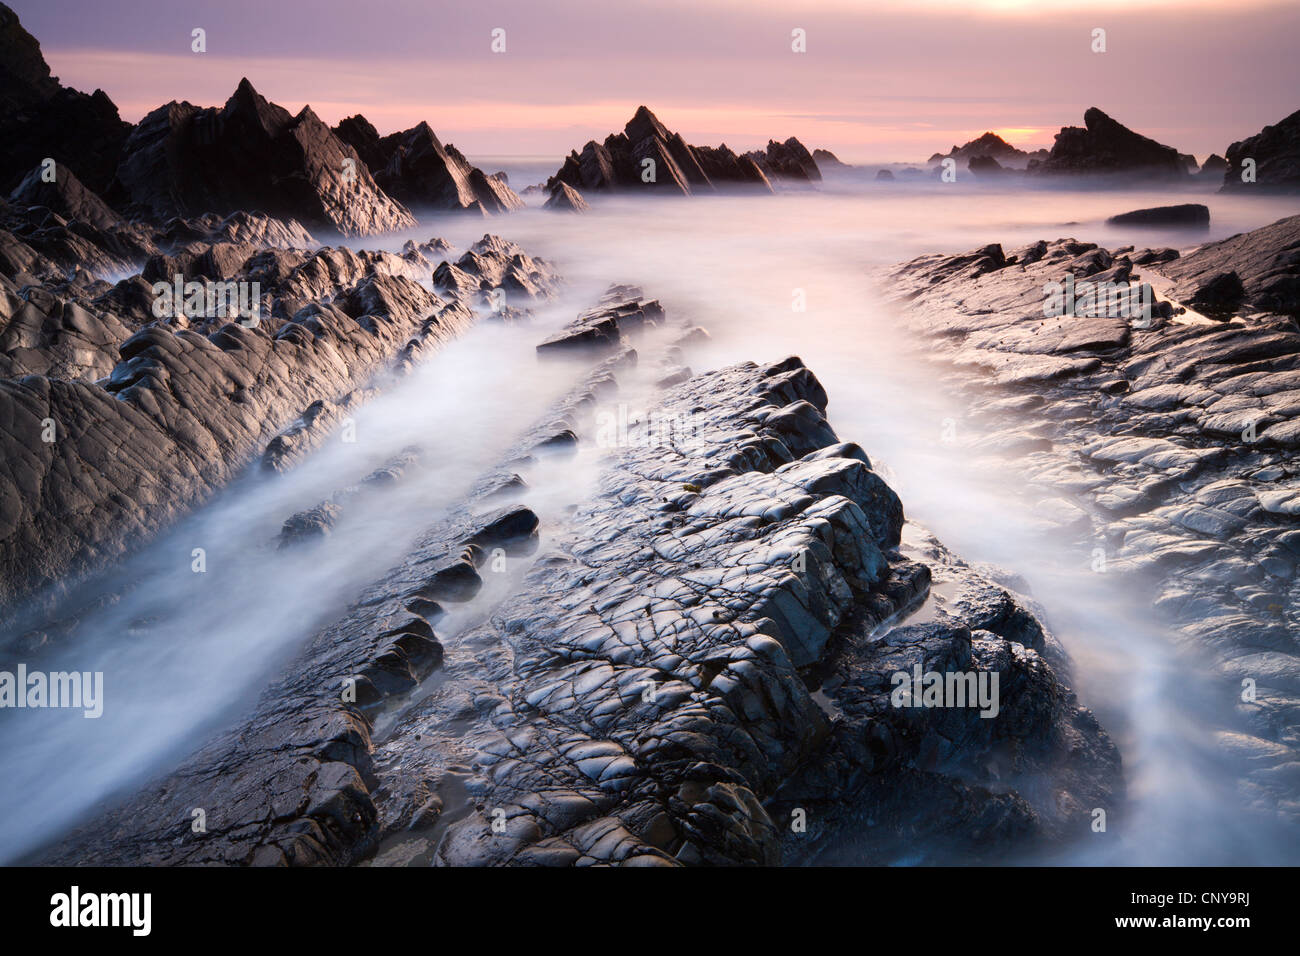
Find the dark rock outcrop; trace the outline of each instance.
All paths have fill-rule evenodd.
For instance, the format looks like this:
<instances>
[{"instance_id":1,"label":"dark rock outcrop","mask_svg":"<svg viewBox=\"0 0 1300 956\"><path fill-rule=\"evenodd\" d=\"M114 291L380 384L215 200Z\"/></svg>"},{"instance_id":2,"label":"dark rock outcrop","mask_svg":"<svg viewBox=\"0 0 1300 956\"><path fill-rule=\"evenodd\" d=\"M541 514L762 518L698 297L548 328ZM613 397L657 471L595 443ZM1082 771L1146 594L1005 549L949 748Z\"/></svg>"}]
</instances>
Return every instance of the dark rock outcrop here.
<instances>
[{"instance_id":1,"label":"dark rock outcrop","mask_svg":"<svg viewBox=\"0 0 1300 956\"><path fill-rule=\"evenodd\" d=\"M812 155L797 138L792 137L783 142L769 141L765 151L752 151L745 155L753 160L769 178L785 179L800 182L816 182L821 180L821 174Z\"/></svg>"},{"instance_id":2,"label":"dark rock outcrop","mask_svg":"<svg viewBox=\"0 0 1300 956\"><path fill-rule=\"evenodd\" d=\"M339 138L353 147L385 191L413 208L440 211L466 211L486 215L523 208L523 202L509 187L504 174L488 175L470 163L454 146L442 144L427 123L423 122L410 129L381 137L375 128L364 116L356 115L343 120L333 131Z\"/></svg>"},{"instance_id":3,"label":"dark rock outcrop","mask_svg":"<svg viewBox=\"0 0 1300 956\"><path fill-rule=\"evenodd\" d=\"M1028 173L1041 175L1064 174L1092 174L1133 176L1163 180L1182 180L1188 175L1185 163L1174 148L1160 144L1127 128L1094 106L1084 114L1085 127L1064 127L1056 136L1054 146L1045 160L1029 162Z\"/></svg>"},{"instance_id":4,"label":"dark rock outcrop","mask_svg":"<svg viewBox=\"0 0 1300 956\"><path fill-rule=\"evenodd\" d=\"M978 177L998 177L1008 173L1007 168L1000 164L998 160L991 156L972 156L968 163L968 168L970 172Z\"/></svg>"},{"instance_id":5,"label":"dark rock outcrop","mask_svg":"<svg viewBox=\"0 0 1300 956\"><path fill-rule=\"evenodd\" d=\"M7 6L0 4L0 193L7 193L48 157L60 167L70 169L93 190L102 192L109 186L118 163L120 150L131 128L120 116L111 99L100 89L89 95L64 87L50 73L37 40L22 28L17 15Z\"/></svg>"},{"instance_id":6,"label":"dark rock outcrop","mask_svg":"<svg viewBox=\"0 0 1300 956\"><path fill-rule=\"evenodd\" d=\"M10 201L28 206L45 207L66 220L84 222L104 231L120 224L121 219L99 196L82 185L70 168L56 166L52 172L54 181L47 181L45 171L40 167L34 168L11 193Z\"/></svg>"},{"instance_id":7,"label":"dark rock outcrop","mask_svg":"<svg viewBox=\"0 0 1300 956\"><path fill-rule=\"evenodd\" d=\"M1208 228L1210 221L1210 215L1208 207L1202 204L1182 204L1180 205L1156 207L1137 210L1109 217L1106 222L1111 225L1120 225L1165 227Z\"/></svg>"},{"instance_id":8,"label":"dark rock outcrop","mask_svg":"<svg viewBox=\"0 0 1300 956\"><path fill-rule=\"evenodd\" d=\"M1216 154L1211 154L1200 167L1196 175L1198 179L1218 182L1222 180L1226 171L1230 168L1228 161L1223 157Z\"/></svg>"},{"instance_id":9,"label":"dark rock outcrop","mask_svg":"<svg viewBox=\"0 0 1300 956\"><path fill-rule=\"evenodd\" d=\"M1229 146L1226 152L1227 169L1223 171L1223 190L1245 190L1256 188L1293 192L1300 190L1300 111L1297 111L1253 136ZM1255 163L1255 179L1253 183L1242 181L1243 161L1252 158Z\"/></svg>"},{"instance_id":10,"label":"dark rock outcrop","mask_svg":"<svg viewBox=\"0 0 1300 956\"><path fill-rule=\"evenodd\" d=\"M155 218L258 210L277 217L296 219L311 228L335 229L346 235L368 235L415 225L412 215L377 186L368 168L353 149L336 136L307 106L296 117L264 99L245 78L223 108L200 109L188 103L172 102L148 114L126 140L116 175L125 204Z\"/></svg>"},{"instance_id":11,"label":"dark rock outcrop","mask_svg":"<svg viewBox=\"0 0 1300 956\"><path fill-rule=\"evenodd\" d=\"M657 191L685 195L700 191L711 191L724 184L753 185L771 192L771 185L764 169L753 153L740 157L724 145L714 148L689 146L679 134L669 131L647 107L641 105L622 133L609 135L603 143L588 142L581 152L573 151L560 169L547 183L548 190L554 189L556 183L562 182L581 192L617 189L650 188Z\"/></svg>"},{"instance_id":12,"label":"dark rock outcrop","mask_svg":"<svg viewBox=\"0 0 1300 956\"><path fill-rule=\"evenodd\" d=\"M487 215L523 208L523 202L503 181L472 166L454 146L442 144L427 124L422 122L415 127L382 142L389 157L386 167L376 173L376 180L385 191L413 208L425 208L437 210L460 210Z\"/></svg>"}]
</instances>

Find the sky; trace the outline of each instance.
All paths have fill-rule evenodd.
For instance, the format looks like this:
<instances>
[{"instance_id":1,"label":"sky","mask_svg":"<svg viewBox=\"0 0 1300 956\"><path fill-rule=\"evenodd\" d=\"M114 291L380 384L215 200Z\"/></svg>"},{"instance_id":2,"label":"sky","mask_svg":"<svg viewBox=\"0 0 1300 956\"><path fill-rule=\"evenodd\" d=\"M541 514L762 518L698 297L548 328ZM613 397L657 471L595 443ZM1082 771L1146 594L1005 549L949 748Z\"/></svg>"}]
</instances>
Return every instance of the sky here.
<instances>
[{"instance_id":1,"label":"sky","mask_svg":"<svg viewBox=\"0 0 1300 956\"><path fill-rule=\"evenodd\" d=\"M992 129L1023 148L1049 147L1061 125L1081 125L1085 109L1097 106L1127 126L1201 159L1300 109L1300 2L1261 0L785 0L130 0L7 0L39 42L55 76L78 90L104 89L130 122L173 98L205 106L222 104L245 75L262 94L294 112L308 103L329 124L360 111L384 134L426 119L442 139L471 156L557 156L620 129L642 103L690 143L747 149L790 136L858 162L919 161ZM192 52L192 30L205 30L206 53ZM793 51L793 30L804 30L806 53ZM1093 52L1095 29L1105 30L1106 52ZM505 52L492 52L495 29L504 30Z\"/></svg>"}]
</instances>

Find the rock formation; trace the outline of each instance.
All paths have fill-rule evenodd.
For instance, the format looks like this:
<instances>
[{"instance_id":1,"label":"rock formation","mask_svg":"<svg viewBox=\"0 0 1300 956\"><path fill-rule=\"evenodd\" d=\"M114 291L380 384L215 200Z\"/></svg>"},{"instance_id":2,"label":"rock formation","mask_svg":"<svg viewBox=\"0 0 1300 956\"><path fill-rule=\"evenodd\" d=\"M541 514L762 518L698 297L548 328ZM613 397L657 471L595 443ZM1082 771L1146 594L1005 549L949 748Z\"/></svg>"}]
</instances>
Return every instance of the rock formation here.
<instances>
[{"instance_id":1,"label":"rock formation","mask_svg":"<svg viewBox=\"0 0 1300 956\"><path fill-rule=\"evenodd\" d=\"M689 146L679 134L670 132L646 106L640 106L622 133L609 135L603 143L588 142L581 152L573 151L556 174L547 181L549 191L560 181L581 192L641 188L681 195L714 190L720 185L750 185L770 192L772 187L763 165L768 162L766 153L738 155L724 145L714 148ZM771 144L783 168L800 168L794 146ZM816 170L809 155L807 162Z\"/></svg>"},{"instance_id":2,"label":"rock formation","mask_svg":"<svg viewBox=\"0 0 1300 956\"><path fill-rule=\"evenodd\" d=\"M940 162L945 158L951 158L957 161L960 166L964 160L967 164L978 158L992 158L1003 168L1024 169L1031 160L1040 161L1047 158L1049 151L1043 150L1027 152L1014 146L995 133L989 131L961 146L954 145L947 154L935 153L927 161L932 164Z\"/></svg>"},{"instance_id":3,"label":"rock formation","mask_svg":"<svg viewBox=\"0 0 1300 956\"><path fill-rule=\"evenodd\" d=\"M1294 468L1300 433L1300 339L1294 319L1276 314L1300 305L1300 267L1295 256L1300 216L1180 256L1173 250L1106 249L1072 240L1040 241L1006 255L995 245L960 256L928 256L887 271L889 286L910 326L926 335L926 356L948 370L970 407L962 467L1003 467L1008 454L1031 483L1020 522L1070 536L1085 560L1100 547L1106 571L1138 579L1191 655L1211 655L1224 701L1239 701L1243 680L1255 681L1258 696L1237 706L1239 723L1213 729L1217 742L1242 757L1240 790L1251 810L1296 822L1300 816L1289 774L1300 756L1296 749L1300 710L1300 652L1295 641L1295 583L1300 562L1300 496ZM1174 294L1196 309L1198 292L1235 275L1238 295L1274 315L1222 302L1231 324L1181 322L1176 303L1155 301L1150 312L1113 308L1046 311L1045 285L1070 280L1081 303L1086 289L1141 282L1140 269L1158 270L1175 280Z\"/></svg>"},{"instance_id":4,"label":"rock formation","mask_svg":"<svg viewBox=\"0 0 1300 956\"><path fill-rule=\"evenodd\" d=\"M1174 148L1162 145L1127 128L1094 106L1084 114L1085 127L1064 127L1056 136L1054 146L1045 160L1029 162L1028 173L1037 175L1082 174L1121 175L1162 180L1182 180L1188 175L1185 162Z\"/></svg>"},{"instance_id":5,"label":"rock formation","mask_svg":"<svg viewBox=\"0 0 1300 956\"><path fill-rule=\"evenodd\" d=\"M547 209L564 212L580 212L588 210L589 206L578 191L568 184L563 182L556 182L550 191L550 195L544 205Z\"/></svg>"},{"instance_id":6,"label":"rock formation","mask_svg":"<svg viewBox=\"0 0 1300 956\"><path fill-rule=\"evenodd\" d=\"M369 585L338 620L323 627L239 727L212 738L174 773L150 784L38 856L43 862L300 865L372 862L378 865L653 865L890 862L904 858L993 860L1038 843L1087 838L1091 809L1123 800L1116 748L1068 688L1068 661L1027 600L963 564L921 531L904 543L902 505L858 446L841 442L825 420L826 392L797 358L771 365L744 364L663 386L658 413L699 427L665 444L639 432L610 448L595 497L546 526L545 550L535 556L542 521L517 481L511 505L462 509L432 521L408 556ZM591 439L596 410L642 373L632 350L616 344L518 439L508 459L543 468L529 450ZM896 677L920 667L1001 688L986 709L901 705ZM360 485L285 523L294 546L329 548L330 506L367 492ZM481 570L490 548L520 565L509 600L483 596ZM179 810L198 804L222 808L222 826L194 835ZM434 630L447 609L464 607L479 623L467 630ZM926 623L897 621L925 602L931 580L945 582ZM643 299L639 290L614 289L602 306L621 313ZM796 806L818 824L797 834L786 824ZM482 502L502 484L487 474L470 497ZM332 690L346 679L358 689L351 703ZM372 728L386 715L401 715L381 737Z\"/></svg>"},{"instance_id":7,"label":"rock formation","mask_svg":"<svg viewBox=\"0 0 1300 956\"><path fill-rule=\"evenodd\" d=\"M1226 152L1228 167L1223 173L1223 190L1244 190L1259 188L1290 192L1300 190L1300 111L1297 111L1253 136L1229 146ZM1246 159L1253 159L1255 164L1254 182L1243 181L1243 165Z\"/></svg>"},{"instance_id":8,"label":"rock formation","mask_svg":"<svg viewBox=\"0 0 1300 956\"><path fill-rule=\"evenodd\" d=\"M336 230L345 235L368 235L415 225L410 213L381 190L355 151L340 139L306 106L296 117L260 96L245 78L223 108L200 109L188 103L170 103L148 114L124 142L117 178L124 205L155 218L257 210L281 218L293 218L314 229Z\"/></svg>"},{"instance_id":9,"label":"rock formation","mask_svg":"<svg viewBox=\"0 0 1300 956\"><path fill-rule=\"evenodd\" d=\"M100 89L89 95L62 86L51 74L36 39L26 32L11 9L0 2L0 194L6 194L47 158L63 168L69 168L94 191L104 191L112 180L130 125L122 121L112 100Z\"/></svg>"},{"instance_id":10,"label":"rock formation","mask_svg":"<svg viewBox=\"0 0 1300 956\"><path fill-rule=\"evenodd\" d=\"M1179 204L1181 205L1156 207L1137 210L1109 217L1106 222L1111 225L1154 226L1168 226L1192 228L1208 228L1210 221L1210 215L1208 207L1202 204Z\"/></svg>"}]
</instances>

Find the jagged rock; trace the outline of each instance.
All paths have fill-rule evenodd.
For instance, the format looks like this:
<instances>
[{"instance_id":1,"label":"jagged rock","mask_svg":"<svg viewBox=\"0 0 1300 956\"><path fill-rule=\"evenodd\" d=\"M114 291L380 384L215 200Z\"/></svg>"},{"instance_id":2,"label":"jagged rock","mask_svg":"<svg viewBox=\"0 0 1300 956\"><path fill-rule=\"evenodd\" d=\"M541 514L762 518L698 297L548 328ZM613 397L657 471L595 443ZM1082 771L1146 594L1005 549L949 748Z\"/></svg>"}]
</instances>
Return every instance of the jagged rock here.
<instances>
[{"instance_id":1,"label":"jagged rock","mask_svg":"<svg viewBox=\"0 0 1300 956\"><path fill-rule=\"evenodd\" d=\"M89 95L64 87L51 75L36 39L25 31L13 10L0 3L0 192L7 193L47 158L53 159L58 167L70 169L93 190L104 191L114 176L121 148L131 127L120 119L116 106L101 89Z\"/></svg>"},{"instance_id":2,"label":"jagged rock","mask_svg":"<svg viewBox=\"0 0 1300 956\"><path fill-rule=\"evenodd\" d=\"M821 180L821 174L813 157L806 148L797 138L792 137L781 143L770 139L765 151L753 151L747 154L767 176L805 182L816 182Z\"/></svg>"},{"instance_id":3,"label":"jagged rock","mask_svg":"<svg viewBox=\"0 0 1300 956\"><path fill-rule=\"evenodd\" d=\"M1193 228L1208 228L1210 221L1209 208L1202 204L1180 204L1182 205L1156 207L1137 210L1109 217L1106 222L1111 225L1154 226L1171 226Z\"/></svg>"},{"instance_id":4,"label":"jagged rock","mask_svg":"<svg viewBox=\"0 0 1300 956\"><path fill-rule=\"evenodd\" d=\"M647 327L661 324L665 313L657 301L643 301L637 297L584 312L572 323L537 345L538 356L565 354L580 351L602 354L627 348L627 336L638 333Z\"/></svg>"},{"instance_id":5,"label":"jagged rock","mask_svg":"<svg viewBox=\"0 0 1300 956\"><path fill-rule=\"evenodd\" d=\"M377 174L385 168L391 158L392 150L385 147L377 130L364 116L359 114L346 118L333 128L334 134L353 148L372 174Z\"/></svg>"},{"instance_id":6,"label":"jagged rock","mask_svg":"<svg viewBox=\"0 0 1300 956\"><path fill-rule=\"evenodd\" d=\"M285 277L286 294L310 287L312 303L284 323L264 322L254 328L228 323L208 336L153 325L121 343L121 357L102 387L38 375L0 381L0 444L3 448L0 494L6 505L0 515L0 605L10 605L19 595L98 567L205 498L257 455L259 450L316 398L341 395L372 378L394 359L404 362L421 341L441 342L468 327L474 316L461 305L446 305L410 278L373 271L342 287L313 265L334 254L327 249ZM86 319L64 308L63 324L71 319L94 334ZM52 441L43 441L44 423L53 422ZM326 288L333 303L320 306Z\"/></svg>"},{"instance_id":7,"label":"jagged rock","mask_svg":"<svg viewBox=\"0 0 1300 956\"><path fill-rule=\"evenodd\" d=\"M1226 152L1227 167L1223 172L1223 190L1248 190L1254 188L1293 191L1300 189L1300 111L1297 111L1253 136L1229 146ZM1247 159L1255 160L1255 182L1245 182L1242 178L1243 162Z\"/></svg>"},{"instance_id":8,"label":"jagged rock","mask_svg":"<svg viewBox=\"0 0 1300 956\"><path fill-rule=\"evenodd\" d=\"M1085 127L1064 127L1056 136L1054 145L1046 160L1029 162L1028 172L1032 174L1115 174L1174 180L1179 180L1188 176L1186 166L1176 150L1136 133L1119 123L1097 108L1092 106L1084 115Z\"/></svg>"},{"instance_id":9,"label":"jagged rock","mask_svg":"<svg viewBox=\"0 0 1300 956\"><path fill-rule=\"evenodd\" d=\"M755 185L767 191L772 189L767 177L754 158L738 156L724 145L715 149L689 146L679 134L670 132L647 107L640 106L621 134L610 134L603 143L588 142L581 152L573 151L556 174L547 181L547 189L552 190L560 181L580 191L650 187L655 191L685 195L698 191L711 191L721 184Z\"/></svg>"},{"instance_id":10,"label":"jagged rock","mask_svg":"<svg viewBox=\"0 0 1300 956\"><path fill-rule=\"evenodd\" d=\"M346 235L369 235L415 225L412 215L380 190L356 152L339 138L307 106L296 116L262 98L245 78L223 108L200 109L188 103L173 102L148 113L124 143L117 177L128 203L154 217L259 210L276 217L296 219L311 228L335 229Z\"/></svg>"},{"instance_id":11,"label":"jagged rock","mask_svg":"<svg viewBox=\"0 0 1300 956\"><path fill-rule=\"evenodd\" d=\"M544 203L544 208L556 211L567 212L581 212L589 210L589 206L578 191L568 184L563 182L556 182L550 192L550 198Z\"/></svg>"},{"instance_id":12,"label":"jagged rock","mask_svg":"<svg viewBox=\"0 0 1300 956\"><path fill-rule=\"evenodd\" d=\"M376 172L376 180L386 192L415 208L470 211L482 214L494 214L522 208L524 203L502 180L487 175L472 165L452 145L442 145L427 123L422 122L415 127L387 138L380 144L390 157L383 169Z\"/></svg>"},{"instance_id":13,"label":"jagged rock","mask_svg":"<svg viewBox=\"0 0 1300 956\"><path fill-rule=\"evenodd\" d=\"M93 192L82 185L69 167L57 167L53 172L54 182L46 182L42 168L38 167L33 169L13 191L10 196L10 201L31 206L44 206L67 220L86 222L100 229L109 229L120 223L120 218Z\"/></svg>"}]
</instances>

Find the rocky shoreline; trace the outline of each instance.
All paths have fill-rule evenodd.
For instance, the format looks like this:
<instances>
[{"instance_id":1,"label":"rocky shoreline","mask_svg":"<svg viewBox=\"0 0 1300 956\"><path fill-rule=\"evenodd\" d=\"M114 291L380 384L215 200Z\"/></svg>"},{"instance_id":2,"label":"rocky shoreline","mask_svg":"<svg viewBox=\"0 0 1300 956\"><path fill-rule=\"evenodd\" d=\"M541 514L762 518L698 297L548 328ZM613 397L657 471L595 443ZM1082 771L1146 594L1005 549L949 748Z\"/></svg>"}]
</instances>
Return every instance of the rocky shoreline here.
<instances>
[{"instance_id":1,"label":"rocky shoreline","mask_svg":"<svg viewBox=\"0 0 1300 956\"><path fill-rule=\"evenodd\" d=\"M656 387L682 355L670 327L627 331L533 427L452 518L429 529L406 559L370 585L341 619L318 634L238 727L210 742L175 771L38 856L40 862L186 864L767 864L811 861L858 841L861 858L881 863L920 843L939 861L948 853L1004 855L1040 842L1086 838L1095 807L1118 807L1124 794L1118 752L1068 688L1068 661L1027 600L958 561L920 530L904 545L902 505L856 445L841 443L824 419L827 394L797 358L769 366L742 365ZM689 438L664 445L637 437L601 451L595 494L574 511L538 517L527 491L552 450L590 442L601 409L628 387L660 391L658 415L691 425ZM891 675L913 670L999 675L998 712L891 705ZM605 310L646 312L645 301L613 289ZM493 599L483 581L504 568L511 587ZM190 829L194 807L207 807L207 833ZM932 575L952 598L926 602ZM925 607L923 624L903 620Z\"/></svg>"},{"instance_id":2,"label":"rocky shoreline","mask_svg":"<svg viewBox=\"0 0 1300 956\"><path fill-rule=\"evenodd\" d=\"M1025 526L1056 529L1075 541L1083 568L1141 579L1153 607L1174 628L1189 655L1211 655L1225 706L1237 709L1238 725L1218 729L1219 744L1243 760L1241 790L1248 807L1294 822L1300 818L1294 781L1300 765L1300 647L1297 643L1300 488L1296 479L1295 449L1300 442L1300 327L1300 278L1294 253L1299 216L1180 255L1174 249L1113 251L1066 238L1006 252L996 244L958 256L929 256L897 267L880 276L911 327L924 336L926 359L944 369L945 380L969 402L966 418L954 424L964 453L994 469L1015 466L1036 493L1018 520ZM1075 283L1161 283L1175 299L1155 297L1149 314L1044 315L1047 287L1070 276Z\"/></svg>"}]
</instances>

